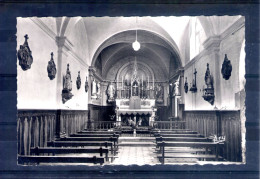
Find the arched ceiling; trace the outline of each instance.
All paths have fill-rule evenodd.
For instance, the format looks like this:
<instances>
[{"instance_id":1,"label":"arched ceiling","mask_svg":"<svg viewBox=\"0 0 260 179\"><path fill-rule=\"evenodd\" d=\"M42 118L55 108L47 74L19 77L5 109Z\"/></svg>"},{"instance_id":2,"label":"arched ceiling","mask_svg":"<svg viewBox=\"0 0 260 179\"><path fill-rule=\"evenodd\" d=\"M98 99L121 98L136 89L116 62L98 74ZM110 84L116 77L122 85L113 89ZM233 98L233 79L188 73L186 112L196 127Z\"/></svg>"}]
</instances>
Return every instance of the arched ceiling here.
<instances>
[{"instance_id":1,"label":"arched ceiling","mask_svg":"<svg viewBox=\"0 0 260 179\"><path fill-rule=\"evenodd\" d=\"M181 16L183 17L176 17L170 16L172 17L74 17L40 18L57 36L63 36L67 37L69 41L81 40L76 43L82 45L85 49L74 49L75 52L84 51L79 53L80 54L85 53L85 55L80 55L81 59L85 61L88 65L92 65L92 60L98 56L102 50L112 45L119 43L127 43L132 40L131 37L124 36L124 32L132 32L137 29L141 31L145 31L150 33L144 33L143 36L148 34L148 37L144 37L146 41L145 44L149 44L157 45L174 52L173 55L180 59L182 64L184 64L184 60L182 58L185 46L182 40L190 34L185 34L185 29L189 28L190 19L196 17ZM197 17L201 24L207 37L218 35L240 18L241 16L199 16ZM77 38L79 32L86 33ZM74 48L78 48L78 44L72 47ZM150 38L151 34L155 38ZM118 41L114 41L116 36Z\"/></svg>"},{"instance_id":2,"label":"arched ceiling","mask_svg":"<svg viewBox=\"0 0 260 179\"><path fill-rule=\"evenodd\" d=\"M172 48L169 44L159 37L149 31L137 30L137 38L141 45L140 51L134 51L132 47L132 42L134 42L136 37L136 31L132 30L128 31L125 31L121 33L117 34L109 39L101 46L97 52L95 60L92 62L92 66L94 66L97 68L101 68L101 70L98 70L104 78L116 78L115 76L111 77L111 70L110 70L113 66L113 70L119 70L120 66L125 63L121 60L129 59L128 57L137 58L137 61L140 61L148 65L158 77L160 76L159 80L168 80L170 67L170 59L178 61L171 64L178 64L178 66L181 66L181 62L179 58L176 50ZM114 69L115 64L120 63L120 65L118 65L118 69ZM174 55L177 58L173 58ZM113 72L114 76L116 74ZM176 69L176 67L172 69ZM124 62L127 63L127 61Z\"/></svg>"}]
</instances>

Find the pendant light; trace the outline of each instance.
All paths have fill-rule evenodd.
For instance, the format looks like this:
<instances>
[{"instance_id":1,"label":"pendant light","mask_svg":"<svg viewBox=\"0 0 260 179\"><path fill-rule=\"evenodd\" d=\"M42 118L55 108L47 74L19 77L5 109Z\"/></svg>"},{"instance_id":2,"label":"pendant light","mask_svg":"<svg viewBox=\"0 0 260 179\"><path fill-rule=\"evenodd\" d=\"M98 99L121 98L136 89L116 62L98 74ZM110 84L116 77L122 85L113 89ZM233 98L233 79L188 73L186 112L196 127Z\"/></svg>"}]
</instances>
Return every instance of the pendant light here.
<instances>
[{"instance_id":1,"label":"pendant light","mask_svg":"<svg viewBox=\"0 0 260 179\"><path fill-rule=\"evenodd\" d=\"M140 44L137 40L137 27L136 30L136 38L135 42L132 43L132 48L136 51L138 51L140 48ZM136 18L136 27L137 25L137 16Z\"/></svg>"}]
</instances>

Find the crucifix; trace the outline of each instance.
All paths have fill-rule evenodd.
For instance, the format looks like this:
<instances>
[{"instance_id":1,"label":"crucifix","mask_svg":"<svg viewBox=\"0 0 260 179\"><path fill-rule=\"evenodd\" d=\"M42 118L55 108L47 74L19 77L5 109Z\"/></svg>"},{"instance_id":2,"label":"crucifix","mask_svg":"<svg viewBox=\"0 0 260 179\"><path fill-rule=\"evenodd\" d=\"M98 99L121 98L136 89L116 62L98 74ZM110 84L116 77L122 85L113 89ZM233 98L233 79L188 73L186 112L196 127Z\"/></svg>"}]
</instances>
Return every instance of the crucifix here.
<instances>
[{"instance_id":1,"label":"crucifix","mask_svg":"<svg viewBox=\"0 0 260 179\"><path fill-rule=\"evenodd\" d=\"M137 89L138 87L136 83L133 87L134 89L134 91L133 96L137 96L138 94L137 93Z\"/></svg>"}]
</instances>

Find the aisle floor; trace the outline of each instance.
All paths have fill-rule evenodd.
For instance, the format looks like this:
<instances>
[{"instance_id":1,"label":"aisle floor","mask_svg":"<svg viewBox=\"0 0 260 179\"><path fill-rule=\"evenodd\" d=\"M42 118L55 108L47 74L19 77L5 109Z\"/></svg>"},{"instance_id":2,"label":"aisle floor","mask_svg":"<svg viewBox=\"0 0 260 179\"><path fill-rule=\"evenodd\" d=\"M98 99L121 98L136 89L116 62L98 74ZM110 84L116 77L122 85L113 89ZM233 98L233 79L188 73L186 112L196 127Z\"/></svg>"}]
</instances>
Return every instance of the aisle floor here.
<instances>
[{"instance_id":1,"label":"aisle floor","mask_svg":"<svg viewBox=\"0 0 260 179\"><path fill-rule=\"evenodd\" d=\"M121 146L123 147L119 147L118 159L117 157L112 164L119 165L152 165L159 164L159 161L156 155L154 148L149 146L150 147L137 146L139 147L127 146Z\"/></svg>"}]
</instances>

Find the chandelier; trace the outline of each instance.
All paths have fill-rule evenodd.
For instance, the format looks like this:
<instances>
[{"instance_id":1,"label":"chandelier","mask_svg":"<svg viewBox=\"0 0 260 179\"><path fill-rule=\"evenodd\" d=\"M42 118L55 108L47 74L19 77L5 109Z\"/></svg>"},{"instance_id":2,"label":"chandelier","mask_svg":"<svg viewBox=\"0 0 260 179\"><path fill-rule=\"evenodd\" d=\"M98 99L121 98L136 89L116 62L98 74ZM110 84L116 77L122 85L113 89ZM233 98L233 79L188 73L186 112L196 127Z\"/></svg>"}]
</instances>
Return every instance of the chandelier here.
<instances>
[{"instance_id":1,"label":"chandelier","mask_svg":"<svg viewBox=\"0 0 260 179\"><path fill-rule=\"evenodd\" d=\"M140 48L140 44L137 39L137 27L136 30L136 37L135 42L132 43L132 48L136 51L138 51ZM136 18L136 27L137 25L137 16Z\"/></svg>"}]
</instances>

